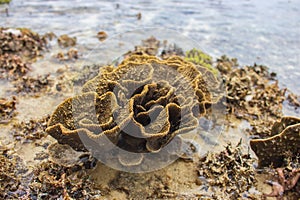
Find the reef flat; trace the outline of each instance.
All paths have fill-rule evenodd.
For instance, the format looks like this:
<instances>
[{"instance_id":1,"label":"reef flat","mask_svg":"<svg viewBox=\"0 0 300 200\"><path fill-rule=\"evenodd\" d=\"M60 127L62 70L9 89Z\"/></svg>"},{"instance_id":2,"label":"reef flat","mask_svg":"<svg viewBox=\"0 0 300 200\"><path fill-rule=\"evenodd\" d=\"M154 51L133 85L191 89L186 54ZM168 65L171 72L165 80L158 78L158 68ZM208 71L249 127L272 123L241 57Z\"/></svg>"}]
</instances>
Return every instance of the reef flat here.
<instances>
[{"instance_id":1,"label":"reef flat","mask_svg":"<svg viewBox=\"0 0 300 200\"><path fill-rule=\"evenodd\" d=\"M296 115L299 110L299 95L293 93L287 88L281 88L275 73L270 72L267 66L255 64L250 66L239 66L238 59L225 56L214 58L198 49L183 50L179 46L160 41L154 37L146 38L135 49L130 49L113 62L108 64L98 63L76 67L84 58L75 38L67 35L56 36L53 32L42 35L25 28L0 28L0 80L3 84L0 100L0 124L2 132L0 139L0 198L7 199L197 199L223 199L300 198L299 141L299 119ZM118 152L108 151L105 145L97 139L103 134L107 134L110 142L124 150L137 154L156 153L187 131L193 133L193 139L180 141L181 152L172 151L176 157L173 162L159 169L145 173L134 173L130 171L114 169L97 160L97 154L92 154L90 149L82 143L79 133L97 143L96 148L107 159L110 152L122 169L136 169L149 158L145 156L128 157ZM125 122L137 133L146 137L138 139L121 131ZM285 106L294 111L295 116L285 116L284 111ZM223 132L215 138L212 131L221 126ZM92 119L90 110L96 107L97 120ZM171 68L174 73L169 79L164 70ZM164 153L155 164L165 161ZM82 100L90 100L95 103L91 106ZM71 115L76 110L77 120ZM76 88L80 88L80 92L73 93ZM123 108L128 104L129 111ZM201 155L201 149L207 150ZM138 90L130 91L131 87Z\"/></svg>"}]
</instances>

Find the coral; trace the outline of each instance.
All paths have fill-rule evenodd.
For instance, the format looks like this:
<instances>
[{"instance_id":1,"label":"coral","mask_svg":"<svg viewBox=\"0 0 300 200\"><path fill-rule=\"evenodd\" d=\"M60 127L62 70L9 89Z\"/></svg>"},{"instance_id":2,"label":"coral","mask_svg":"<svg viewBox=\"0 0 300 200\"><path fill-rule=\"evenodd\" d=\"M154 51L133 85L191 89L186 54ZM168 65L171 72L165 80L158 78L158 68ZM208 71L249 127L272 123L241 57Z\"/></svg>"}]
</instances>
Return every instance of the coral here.
<instances>
[{"instance_id":1,"label":"coral","mask_svg":"<svg viewBox=\"0 0 300 200\"><path fill-rule=\"evenodd\" d=\"M210 92L215 86L217 81L212 73L204 68L199 67L178 57L172 57L166 60L160 60L153 56L144 56L132 55L126 59L116 68L108 66L102 68L99 75L85 84L82 89L83 93L75 97L66 100L60 104L50 118L46 131L55 138L62 144L68 144L76 150L85 151L89 149L101 151L103 153L109 150L107 145L112 143L124 150L136 153L158 152L173 139L176 135L193 130L198 124L197 118L202 116L206 113L206 109L216 100L214 95ZM126 165L123 160L132 160L133 163L138 164L143 161L140 157L130 158L119 158L120 162ZM214 84L209 84L205 80L215 81Z\"/></svg>"},{"instance_id":2,"label":"coral","mask_svg":"<svg viewBox=\"0 0 300 200\"><path fill-rule=\"evenodd\" d=\"M160 56L162 59L166 59L172 56L184 56L184 51L183 53L182 47L181 49L178 45L174 44L169 44L168 46L166 40L164 43L163 49L160 55Z\"/></svg>"},{"instance_id":3,"label":"coral","mask_svg":"<svg viewBox=\"0 0 300 200\"><path fill-rule=\"evenodd\" d=\"M17 101L16 97L12 97L12 100L9 100L4 98L0 98L0 124L3 123L7 123L12 118L16 115L16 105Z\"/></svg>"},{"instance_id":4,"label":"coral","mask_svg":"<svg viewBox=\"0 0 300 200\"><path fill-rule=\"evenodd\" d=\"M78 50L74 48L70 48L66 53L62 52L57 53L57 55L55 57L60 61L70 61L78 59L79 55L78 54Z\"/></svg>"},{"instance_id":5,"label":"coral","mask_svg":"<svg viewBox=\"0 0 300 200\"><path fill-rule=\"evenodd\" d=\"M0 53L0 79L5 79L16 80L18 79L27 73L30 69L28 65L22 61L21 57L17 55L15 55L4 53L6 54L2 55Z\"/></svg>"},{"instance_id":6,"label":"coral","mask_svg":"<svg viewBox=\"0 0 300 200\"><path fill-rule=\"evenodd\" d=\"M76 41L77 41L76 37L71 37L65 34L63 35L61 35L57 40L57 41L59 45L60 46L65 48L67 47L74 46L76 45Z\"/></svg>"},{"instance_id":7,"label":"coral","mask_svg":"<svg viewBox=\"0 0 300 200\"><path fill-rule=\"evenodd\" d=\"M236 59L230 59L223 55L217 62L217 67L222 74L222 76L226 84L227 102L228 112L235 115L238 118L247 120L252 127L249 134L264 136L270 136L271 132L271 125L282 116L282 104L285 99L285 95L286 89L279 88L278 83L275 78L276 74L269 72L266 66L254 64L253 66L238 67Z\"/></svg>"},{"instance_id":8,"label":"coral","mask_svg":"<svg viewBox=\"0 0 300 200\"><path fill-rule=\"evenodd\" d=\"M14 83L15 88L17 93L30 94L39 94L39 93L47 91L48 88L49 90L49 86L52 86L53 82L49 77L49 75L45 75L43 76L39 76L36 78L24 76L22 78L15 82Z\"/></svg>"},{"instance_id":9,"label":"coral","mask_svg":"<svg viewBox=\"0 0 300 200\"><path fill-rule=\"evenodd\" d=\"M0 26L0 55L6 53L18 55L22 57L26 57L31 59L41 55L40 51L44 50L46 46L47 42L45 38L27 28L19 28L15 29L9 28L1 28Z\"/></svg>"},{"instance_id":10,"label":"coral","mask_svg":"<svg viewBox=\"0 0 300 200\"><path fill-rule=\"evenodd\" d=\"M226 199L241 198L243 193L249 190L251 186L255 183L255 170L252 164L254 160L251 158L249 153L242 153L241 146L240 142L236 147L232 147L230 143L227 145L226 149L218 154L214 154L210 153L202 159L199 165L199 176L207 180L207 184L211 187L215 186L220 187L223 197L219 197L215 199L224 199L225 196Z\"/></svg>"},{"instance_id":11,"label":"coral","mask_svg":"<svg viewBox=\"0 0 300 200\"><path fill-rule=\"evenodd\" d=\"M155 38L153 36L145 40L142 40L142 44L137 46L135 46L135 50L134 51L130 51L125 54L126 57L132 55L142 55L146 54L147 55L154 56L158 54L158 50L160 46L160 41Z\"/></svg>"},{"instance_id":12,"label":"coral","mask_svg":"<svg viewBox=\"0 0 300 200\"><path fill-rule=\"evenodd\" d=\"M288 95L287 99L290 105L294 107L295 107L296 110L299 106L300 108L300 96L297 95L290 92Z\"/></svg>"},{"instance_id":13,"label":"coral","mask_svg":"<svg viewBox=\"0 0 300 200\"><path fill-rule=\"evenodd\" d=\"M21 159L21 158L16 155L11 153L10 148L7 146L3 146L0 142L0 198L3 199L17 199L24 194L25 191L23 189L21 185L23 180L22 180L28 169L25 166Z\"/></svg>"},{"instance_id":14,"label":"coral","mask_svg":"<svg viewBox=\"0 0 300 200\"><path fill-rule=\"evenodd\" d=\"M8 159L5 155L1 154L0 157L0 197L1 199L5 199L12 196L11 195L10 192L13 191L17 190L17 189L20 184L20 179L19 181L17 177L16 179L16 161Z\"/></svg>"},{"instance_id":15,"label":"coral","mask_svg":"<svg viewBox=\"0 0 300 200\"><path fill-rule=\"evenodd\" d=\"M233 68L238 66L238 63L236 58L229 58L225 55L221 56L221 58L217 59L217 66L216 66L219 71L224 74L227 74L233 70Z\"/></svg>"},{"instance_id":16,"label":"coral","mask_svg":"<svg viewBox=\"0 0 300 200\"><path fill-rule=\"evenodd\" d=\"M34 120L32 119L26 122L20 122L13 124L13 127L11 133L16 140L23 140L23 138L26 142L30 141L34 141L42 138L47 136L47 134L45 131L47 124L48 119L49 121L49 116L47 116L45 117L40 119Z\"/></svg>"},{"instance_id":17,"label":"coral","mask_svg":"<svg viewBox=\"0 0 300 200\"><path fill-rule=\"evenodd\" d=\"M88 179L88 175L84 173L84 171L80 171L81 167L77 165L70 167L65 167L54 163L50 161L41 163L34 171L29 187L31 192L27 195L32 199L94 199L98 199L101 195L100 190Z\"/></svg>"},{"instance_id":18,"label":"coral","mask_svg":"<svg viewBox=\"0 0 300 200\"><path fill-rule=\"evenodd\" d=\"M299 146L300 142L300 118L290 117L284 117L279 121L275 122L272 128L271 133L273 136L262 139L254 139L250 141L250 145L253 150L256 154L259 160L259 167L267 167L271 165L275 167L281 167L285 158L290 157L294 159L300 156L300 150Z\"/></svg>"}]
</instances>

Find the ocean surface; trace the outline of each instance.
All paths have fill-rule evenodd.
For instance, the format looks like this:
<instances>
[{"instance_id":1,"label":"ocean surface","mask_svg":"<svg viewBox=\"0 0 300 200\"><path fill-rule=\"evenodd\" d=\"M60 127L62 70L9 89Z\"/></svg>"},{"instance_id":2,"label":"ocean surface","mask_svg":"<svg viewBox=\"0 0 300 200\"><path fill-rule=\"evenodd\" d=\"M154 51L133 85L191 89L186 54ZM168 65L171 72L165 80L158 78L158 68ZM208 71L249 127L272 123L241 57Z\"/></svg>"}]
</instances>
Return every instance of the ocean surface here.
<instances>
[{"instance_id":1,"label":"ocean surface","mask_svg":"<svg viewBox=\"0 0 300 200\"><path fill-rule=\"evenodd\" d=\"M159 0L155 1L145 0L138 1L90 0L25 0L13 0L9 5L0 5L0 26L9 27L28 27L39 33L53 32L57 35L66 34L77 37L78 45L84 47L83 53L98 49L102 56L94 56L95 62L106 62L134 45L139 44L141 39L145 39L152 35L159 38L174 41L185 48L198 47L216 58L224 54L238 58L240 65L263 64L269 66L272 71L277 73L282 87L287 87L297 94L300 95L300 0L274 0L270 1L252 0L242 0L238 1L228 0L169 0ZM100 43L95 36L98 31L106 31L109 37L106 43ZM113 38L123 45L112 45ZM141 20L137 19L137 13L141 13Z\"/></svg>"}]
</instances>

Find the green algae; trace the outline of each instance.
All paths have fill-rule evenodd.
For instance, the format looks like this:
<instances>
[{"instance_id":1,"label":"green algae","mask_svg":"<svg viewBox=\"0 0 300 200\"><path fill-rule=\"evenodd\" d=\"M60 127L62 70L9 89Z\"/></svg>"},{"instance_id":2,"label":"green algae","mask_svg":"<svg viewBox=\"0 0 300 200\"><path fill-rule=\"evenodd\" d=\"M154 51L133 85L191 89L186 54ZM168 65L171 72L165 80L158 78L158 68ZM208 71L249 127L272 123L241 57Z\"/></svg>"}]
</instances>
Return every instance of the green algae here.
<instances>
[{"instance_id":1,"label":"green algae","mask_svg":"<svg viewBox=\"0 0 300 200\"><path fill-rule=\"evenodd\" d=\"M218 71L212 66L213 62L213 58L209 55L200 50L193 48L185 53L185 60L192 62L195 64L200 65L206 68L212 72L213 74L217 75L218 73Z\"/></svg>"},{"instance_id":2,"label":"green algae","mask_svg":"<svg viewBox=\"0 0 300 200\"><path fill-rule=\"evenodd\" d=\"M11 0L0 0L0 4L7 4L11 2Z\"/></svg>"}]
</instances>

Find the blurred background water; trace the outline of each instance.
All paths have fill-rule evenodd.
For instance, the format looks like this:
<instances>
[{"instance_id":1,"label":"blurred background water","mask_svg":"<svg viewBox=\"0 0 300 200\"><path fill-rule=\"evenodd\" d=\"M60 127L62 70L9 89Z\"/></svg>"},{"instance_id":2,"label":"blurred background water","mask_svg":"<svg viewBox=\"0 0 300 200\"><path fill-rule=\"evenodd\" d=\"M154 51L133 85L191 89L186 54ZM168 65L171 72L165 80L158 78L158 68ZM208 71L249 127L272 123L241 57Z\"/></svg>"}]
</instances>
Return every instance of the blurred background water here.
<instances>
[{"instance_id":1,"label":"blurred background water","mask_svg":"<svg viewBox=\"0 0 300 200\"><path fill-rule=\"evenodd\" d=\"M28 27L39 33L53 32L58 35L67 34L77 37L78 44L91 49L101 44L95 36L98 31L106 31L110 37L128 31L133 31L147 27L159 27L163 29L172 29L192 40L203 50L215 57L225 54L231 57L237 57L241 65L251 65L255 62L269 66L272 70L278 74L281 85L292 89L295 93L300 94L300 1L296 0L274 0L270 1L252 0L242 0L238 1L228 0L172 0L168 1L164 0L151 1L147 0L138 1L88 0L12 0L10 5L0 5L0 26L9 27ZM136 44L140 43L139 39L146 39L146 35L128 41ZM137 13L141 13L142 18L137 20ZM8 7L8 15L4 10Z\"/></svg>"}]
</instances>

